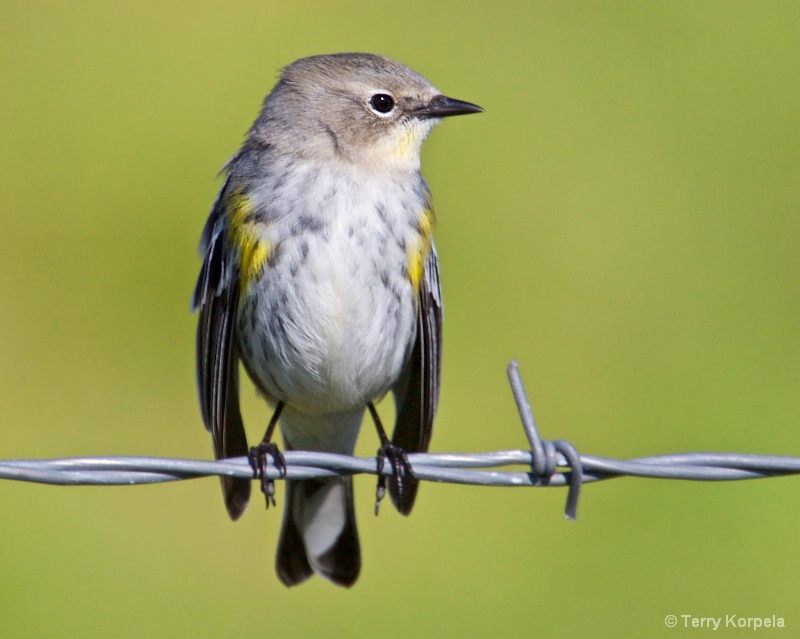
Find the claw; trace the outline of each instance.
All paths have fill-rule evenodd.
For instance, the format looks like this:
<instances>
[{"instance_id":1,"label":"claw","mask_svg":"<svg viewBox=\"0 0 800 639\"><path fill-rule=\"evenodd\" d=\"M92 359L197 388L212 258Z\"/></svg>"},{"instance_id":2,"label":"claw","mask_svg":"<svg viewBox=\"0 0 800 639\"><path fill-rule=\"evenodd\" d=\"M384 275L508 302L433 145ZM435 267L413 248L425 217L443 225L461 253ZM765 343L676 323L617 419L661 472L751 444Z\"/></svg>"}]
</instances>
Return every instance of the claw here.
<instances>
[{"instance_id":1,"label":"claw","mask_svg":"<svg viewBox=\"0 0 800 639\"><path fill-rule=\"evenodd\" d=\"M267 456L272 457L274 465L278 469L280 478L286 478L286 465L284 457L276 445L271 442L273 433L284 406L284 402L279 401L271 418L264 436L261 442L258 446L251 448L248 457L251 466L254 472L254 479L260 479L262 493L265 495L267 509L276 505L274 496L275 492L274 480L267 477Z\"/></svg>"},{"instance_id":2,"label":"claw","mask_svg":"<svg viewBox=\"0 0 800 639\"><path fill-rule=\"evenodd\" d=\"M397 487L398 496L402 496L404 487L403 480L404 477L414 477L413 471L405 451L387 440L382 445L377 452L377 465L378 479L376 491L375 515L378 516L380 504L386 493L386 483L387 477L382 474L386 461L390 462L392 471L391 479Z\"/></svg>"},{"instance_id":3,"label":"claw","mask_svg":"<svg viewBox=\"0 0 800 639\"><path fill-rule=\"evenodd\" d=\"M269 442L263 442L257 446L251 448L248 458L256 479L260 479L262 493L265 495L266 505L267 509L271 506L276 506L276 502L274 497L275 491L274 479L268 478L267 473L268 463L267 458L271 457L275 466L278 470L280 478L286 477L286 465L284 457L275 443Z\"/></svg>"}]
</instances>

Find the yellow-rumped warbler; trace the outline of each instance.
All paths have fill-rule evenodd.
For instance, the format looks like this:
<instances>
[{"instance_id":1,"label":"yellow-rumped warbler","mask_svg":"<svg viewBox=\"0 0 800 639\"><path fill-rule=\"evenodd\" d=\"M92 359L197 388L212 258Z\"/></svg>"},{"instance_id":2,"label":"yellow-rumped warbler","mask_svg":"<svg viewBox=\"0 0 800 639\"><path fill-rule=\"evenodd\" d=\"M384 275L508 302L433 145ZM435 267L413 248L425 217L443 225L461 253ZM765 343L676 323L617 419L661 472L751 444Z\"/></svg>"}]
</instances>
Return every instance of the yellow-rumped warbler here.
<instances>
[{"instance_id":1,"label":"yellow-rumped warbler","mask_svg":"<svg viewBox=\"0 0 800 639\"><path fill-rule=\"evenodd\" d=\"M270 438L279 418L286 448L352 455L365 409L369 408L380 437L379 463L391 462L390 497L402 514L411 512L418 484L409 471L404 452L425 452L429 446L439 390L442 309L436 252L431 235L435 221L429 190L420 172L420 146L441 117L483 111L479 106L442 96L425 78L393 60L370 54L344 53L303 58L285 68L238 152L225 166L227 177L215 201L201 238L204 258L192 305L200 311L197 339L197 370L201 408L206 427L212 432L216 459L249 455L269 502L274 488L265 478L267 454L281 467L282 457ZM283 584L294 585L317 573L339 585L351 586L358 577L361 561L350 476L287 482L286 506L275 566ZM275 410L261 445L249 451L239 407L238 368L240 359L259 392ZM232 520L240 516L249 500L250 480L222 478L225 503ZM392 390L398 413L391 442L385 435L373 403ZM378 482L378 502L384 491L383 479Z\"/></svg>"}]
</instances>

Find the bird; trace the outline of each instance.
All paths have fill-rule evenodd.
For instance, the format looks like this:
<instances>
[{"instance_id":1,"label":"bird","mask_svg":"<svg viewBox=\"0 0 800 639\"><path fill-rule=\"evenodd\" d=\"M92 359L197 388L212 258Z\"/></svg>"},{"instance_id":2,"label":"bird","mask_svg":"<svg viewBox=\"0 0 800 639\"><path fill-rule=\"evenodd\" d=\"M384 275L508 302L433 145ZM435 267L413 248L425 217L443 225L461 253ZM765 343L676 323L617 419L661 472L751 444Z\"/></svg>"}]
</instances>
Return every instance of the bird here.
<instances>
[{"instance_id":1,"label":"bird","mask_svg":"<svg viewBox=\"0 0 800 639\"><path fill-rule=\"evenodd\" d=\"M374 53L339 53L302 58L284 67L238 151L223 167L224 179L202 233L200 251L203 261L191 304L198 315L196 354L200 409L217 459L248 457L269 504L274 502L274 485L265 472L270 457L283 475L286 461L271 436L279 423L285 450L319 451L352 455L365 411L369 411L379 436L378 465L390 464L389 494L397 510L405 516L411 512L419 486L405 455L428 450L439 396L441 366L442 304L437 253L432 236L436 222L430 191L420 168L420 147L434 126L445 117L482 112L481 106L442 95L427 79L401 63ZM287 479L283 521L276 556L276 571L281 583L291 587L316 574L344 588L355 584L361 570L361 554L355 515L352 476L305 480ZM249 449L239 403L239 363L273 412L261 444ZM227 514L235 521L245 510L250 496L251 479L221 478ZM392 391L396 406L396 422L389 440L374 404ZM376 511L387 485L382 477L376 490Z\"/></svg>"}]
</instances>

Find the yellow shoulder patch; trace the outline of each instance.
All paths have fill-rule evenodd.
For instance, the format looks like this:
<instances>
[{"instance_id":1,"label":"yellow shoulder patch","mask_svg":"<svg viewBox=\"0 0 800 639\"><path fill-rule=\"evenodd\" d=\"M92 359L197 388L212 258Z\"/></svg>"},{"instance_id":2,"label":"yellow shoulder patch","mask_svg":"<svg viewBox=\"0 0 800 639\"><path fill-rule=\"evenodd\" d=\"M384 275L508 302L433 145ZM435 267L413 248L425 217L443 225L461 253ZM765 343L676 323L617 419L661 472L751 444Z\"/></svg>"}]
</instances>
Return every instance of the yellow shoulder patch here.
<instances>
[{"instance_id":1,"label":"yellow shoulder patch","mask_svg":"<svg viewBox=\"0 0 800 639\"><path fill-rule=\"evenodd\" d=\"M408 248L408 261L407 268L410 280L416 296L418 295L422 278L424 274L424 265L431 247L432 235L436 222L434 210L430 204L423 211L418 222L419 240Z\"/></svg>"},{"instance_id":2,"label":"yellow shoulder patch","mask_svg":"<svg viewBox=\"0 0 800 639\"><path fill-rule=\"evenodd\" d=\"M241 278L241 292L245 294L251 282L259 277L271 255L271 247L258 232L256 221L253 215L253 203L246 195L237 192L231 195L228 206L229 224L229 242L238 255Z\"/></svg>"}]
</instances>

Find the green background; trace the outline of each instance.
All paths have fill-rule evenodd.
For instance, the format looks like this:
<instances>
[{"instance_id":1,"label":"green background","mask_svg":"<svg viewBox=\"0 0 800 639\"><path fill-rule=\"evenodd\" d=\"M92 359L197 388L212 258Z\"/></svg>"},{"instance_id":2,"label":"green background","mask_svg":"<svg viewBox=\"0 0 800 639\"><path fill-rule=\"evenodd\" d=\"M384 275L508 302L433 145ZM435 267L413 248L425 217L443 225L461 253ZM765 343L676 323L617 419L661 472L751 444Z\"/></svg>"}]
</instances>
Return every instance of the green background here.
<instances>
[{"instance_id":1,"label":"green background","mask_svg":"<svg viewBox=\"0 0 800 639\"><path fill-rule=\"evenodd\" d=\"M342 2L6 2L0 15L0 458L25 458L112 454L209 458L212 450L196 405L190 296L198 268L197 240L219 183L213 176L238 146L281 67L300 56L346 50L380 51L426 75L444 94L481 104L487 113L445 121L426 144L422 167L434 193L446 313L443 393L432 450L479 451L526 447L504 370L517 357L544 437L569 439L584 453L622 458L692 450L800 455L800 6L795 2ZM785 617L787 637L800 629L798 606L800 479L717 484L621 479L585 488L576 524L563 519L564 491L424 485L412 517L403 519L388 507L372 517L372 478L355 481L365 565L359 583L347 592L317 578L293 591L280 586L272 569L281 511L265 512L258 498L236 525L227 520L216 479L144 487L68 488L0 481L0 634L5 637L371 637L678 636L693 629L665 627L665 615ZM250 438L261 436L268 414L249 388L244 389ZM372 455L378 443L370 427L362 435L358 453Z\"/></svg>"}]
</instances>

